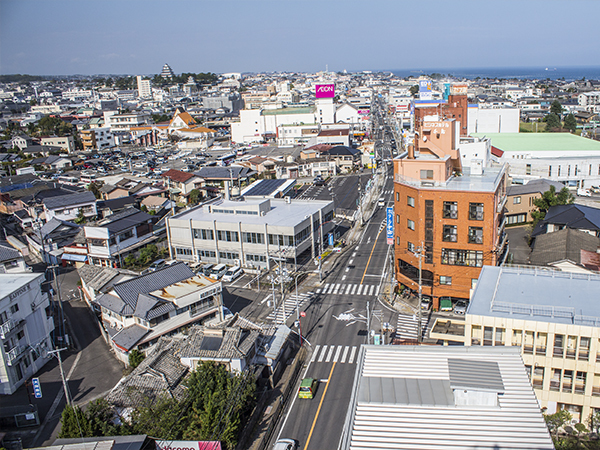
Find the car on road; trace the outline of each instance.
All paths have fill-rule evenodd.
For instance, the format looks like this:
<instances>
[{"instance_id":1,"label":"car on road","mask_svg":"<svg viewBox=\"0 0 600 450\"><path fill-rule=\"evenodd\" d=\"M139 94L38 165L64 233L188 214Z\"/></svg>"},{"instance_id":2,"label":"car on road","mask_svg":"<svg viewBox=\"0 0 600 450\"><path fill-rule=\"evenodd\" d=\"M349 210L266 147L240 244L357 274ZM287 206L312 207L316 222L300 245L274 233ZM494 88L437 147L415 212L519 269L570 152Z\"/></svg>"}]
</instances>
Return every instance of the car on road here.
<instances>
[{"instance_id":1,"label":"car on road","mask_svg":"<svg viewBox=\"0 0 600 450\"><path fill-rule=\"evenodd\" d=\"M322 186L324 183L324 179L320 176L314 177L313 184L317 186Z\"/></svg>"},{"instance_id":2,"label":"car on road","mask_svg":"<svg viewBox=\"0 0 600 450\"><path fill-rule=\"evenodd\" d=\"M283 438L277 440L273 447L273 450L296 450L298 447L298 442L292 439Z\"/></svg>"},{"instance_id":3,"label":"car on road","mask_svg":"<svg viewBox=\"0 0 600 450\"><path fill-rule=\"evenodd\" d=\"M298 393L298 398L306 398L311 399L315 396L318 385L318 380L314 378L307 377L302 380Z\"/></svg>"},{"instance_id":4,"label":"car on road","mask_svg":"<svg viewBox=\"0 0 600 450\"><path fill-rule=\"evenodd\" d=\"M382 207L385 206L385 199L386 198L383 197L379 198L378 202L378 206Z\"/></svg>"},{"instance_id":5,"label":"car on road","mask_svg":"<svg viewBox=\"0 0 600 450\"><path fill-rule=\"evenodd\" d=\"M467 302L463 300L460 300L455 303L454 308L453 310L454 314L461 315L465 315L467 307Z\"/></svg>"}]
</instances>

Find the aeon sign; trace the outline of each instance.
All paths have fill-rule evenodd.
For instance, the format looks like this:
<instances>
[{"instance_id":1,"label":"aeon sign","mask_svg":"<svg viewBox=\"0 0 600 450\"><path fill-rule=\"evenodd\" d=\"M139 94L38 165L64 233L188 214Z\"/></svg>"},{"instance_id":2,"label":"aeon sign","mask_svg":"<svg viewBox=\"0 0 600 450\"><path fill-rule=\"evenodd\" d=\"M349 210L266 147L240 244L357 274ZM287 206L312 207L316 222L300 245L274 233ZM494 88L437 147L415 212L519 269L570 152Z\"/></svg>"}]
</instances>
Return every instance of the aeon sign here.
<instances>
[{"instance_id":1,"label":"aeon sign","mask_svg":"<svg viewBox=\"0 0 600 450\"><path fill-rule=\"evenodd\" d=\"M333 84L326 84L324 85L316 85L316 98L331 98L335 97L335 85Z\"/></svg>"}]
</instances>

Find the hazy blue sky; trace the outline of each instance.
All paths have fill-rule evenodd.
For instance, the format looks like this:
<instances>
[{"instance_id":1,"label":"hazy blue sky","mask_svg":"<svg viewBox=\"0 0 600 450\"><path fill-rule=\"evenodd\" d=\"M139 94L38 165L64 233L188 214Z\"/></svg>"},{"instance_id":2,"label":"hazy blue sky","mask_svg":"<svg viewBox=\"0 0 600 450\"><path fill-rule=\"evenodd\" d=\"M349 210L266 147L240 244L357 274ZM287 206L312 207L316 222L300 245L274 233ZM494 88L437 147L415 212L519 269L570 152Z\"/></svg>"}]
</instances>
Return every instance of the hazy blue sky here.
<instances>
[{"instance_id":1,"label":"hazy blue sky","mask_svg":"<svg viewBox=\"0 0 600 450\"><path fill-rule=\"evenodd\" d=\"M193 0L162 1L152 0L0 0L0 73L54 74L157 74L167 61L175 72L317 71L327 68L336 71L521 66L575 66L600 65L598 23L600 1L596 0L410 0L219 0L213 1Z\"/></svg>"}]
</instances>

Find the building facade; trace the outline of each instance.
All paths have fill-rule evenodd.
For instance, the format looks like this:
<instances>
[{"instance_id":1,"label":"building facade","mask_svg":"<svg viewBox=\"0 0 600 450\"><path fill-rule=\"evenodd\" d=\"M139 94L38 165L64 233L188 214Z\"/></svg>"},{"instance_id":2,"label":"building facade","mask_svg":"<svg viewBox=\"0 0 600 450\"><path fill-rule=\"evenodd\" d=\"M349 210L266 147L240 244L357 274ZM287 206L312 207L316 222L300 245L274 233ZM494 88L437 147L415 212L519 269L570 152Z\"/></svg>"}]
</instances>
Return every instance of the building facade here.
<instances>
[{"instance_id":1,"label":"building facade","mask_svg":"<svg viewBox=\"0 0 600 450\"><path fill-rule=\"evenodd\" d=\"M44 274L0 274L0 339L3 344L0 349L0 394L9 395L15 392L24 382L38 371L49 359L47 351L53 349L50 334L54 328L53 318L49 313L49 300L47 294L41 291L41 285L45 280Z\"/></svg>"}]
</instances>

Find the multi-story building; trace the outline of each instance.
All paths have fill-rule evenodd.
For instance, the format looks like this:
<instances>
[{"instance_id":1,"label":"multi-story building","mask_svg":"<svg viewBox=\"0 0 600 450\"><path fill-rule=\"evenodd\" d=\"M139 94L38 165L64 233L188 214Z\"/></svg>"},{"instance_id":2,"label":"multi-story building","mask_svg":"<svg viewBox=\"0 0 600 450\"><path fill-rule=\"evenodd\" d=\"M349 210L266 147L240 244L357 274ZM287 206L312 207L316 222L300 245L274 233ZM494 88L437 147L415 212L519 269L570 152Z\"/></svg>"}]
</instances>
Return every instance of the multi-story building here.
<instances>
[{"instance_id":1,"label":"multi-story building","mask_svg":"<svg viewBox=\"0 0 600 450\"><path fill-rule=\"evenodd\" d=\"M144 80L142 76L137 76L136 79L137 80L138 96L141 98L152 98L152 92L151 83L149 79L145 79Z\"/></svg>"},{"instance_id":2,"label":"multi-story building","mask_svg":"<svg viewBox=\"0 0 600 450\"><path fill-rule=\"evenodd\" d=\"M277 199L254 198L250 195L241 201L221 200L211 204L196 207L168 219L167 226L171 256L176 260L236 264L249 268L270 268L271 259L285 257L292 260L305 251L310 251L312 256L320 254L319 247L322 243L323 237L333 229L333 201Z\"/></svg>"},{"instance_id":3,"label":"multi-story building","mask_svg":"<svg viewBox=\"0 0 600 450\"><path fill-rule=\"evenodd\" d=\"M507 225L524 223L534 221L530 213L537 208L534 203L535 199L541 198L542 194L550 189L550 186L554 186L558 193L564 186L559 183L543 179L529 181L526 185L515 184L508 187L507 192L507 198L506 213Z\"/></svg>"},{"instance_id":4,"label":"multi-story building","mask_svg":"<svg viewBox=\"0 0 600 450\"><path fill-rule=\"evenodd\" d=\"M418 291L420 266L423 294L432 298L434 308L439 308L440 298L468 299L470 290L476 281L482 266L501 264L506 258L508 246L504 226L504 209L506 201L506 170L505 166L492 168L482 166L481 161L472 160L471 167L462 167L460 153L457 149L461 123L451 119L440 121L420 121L415 138L416 150L411 145L408 151L394 160L395 220L395 242L396 270L398 282L414 291Z\"/></svg>"},{"instance_id":5,"label":"multi-story building","mask_svg":"<svg viewBox=\"0 0 600 450\"><path fill-rule=\"evenodd\" d=\"M532 267L528 268L492 267L485 266L482 270L465 317L465 346L521 346L522 356L541 406L548 408L548 414L564 408L569 410L577 421L585 421L591 413L600 410L600 308L597 301L600 291L600 274L575 274Z\"/></svg>"},{"instance_id":6,"label":"multi-story building","mask_svg":"<svg viewBox=\"0 0 600 450\"><path fill-rule=\"evenodd\" d=\"M69 154L75 150L75 144L73 136L45 136L40 138L40 146L52 146L59 147L63 150L67 151Z\"/></svg>"},{"instance_id":7,"label":"multi-story building","mask_svg":"<svg viewBox=\"0 0 600 450\"><path fill-rule=\"evenodd\" d=\"M49 314L49 300L46 293L42 292L41 285L45 280L44 274L20 274L13 273L9 274L0 274L0 339L3 344L0 348L0 394L9 395L15 392L25 381L39 370L47 361L47 351L52 349L50 334L54 328L53 318Z\"/></svg>"},{"instance_id":8,"label":"multi-story building","mask_svg":"<svg viewBox=\"0 0 600 450\"><path fill-rule=\"evenodd\" d=\"M151 124L152 120L150 114L146 112L137 112L117 114L113 111L104 112L104 121L106 126L110 127L111 132L130 132L132 127L138 127Z\"/></svg>"},{"instance_id":9,"label":"multi-story building","mask_svg":"<svg viewBox=\"0 0 600 450\"><path fill-rule=\"evenodd\" d=\"M95 217L97 214L96 203L96 199L93 193L89 191L84 191L71 194L57 196L45 198L43 201L44 212L46 222L48 222L53 218L65 221L72 221L78 217L80 213L87 218Z\"/></svg>"},{"instance_id":10,"label":"multi-story building","mask_svg":"<svg viewBox=\"0 0 600 450\"><path fill-rule=\"evenodd\" d=\"M112 147L115 145L115 141L111 131L110 132L110 127L98 127L96 128L81 131L80 135L84 151L99 150Z\"/></svg>"}]
</instances>

